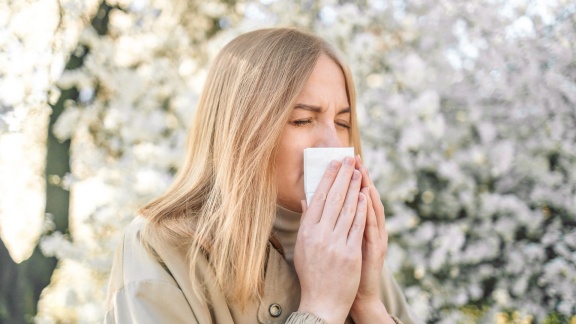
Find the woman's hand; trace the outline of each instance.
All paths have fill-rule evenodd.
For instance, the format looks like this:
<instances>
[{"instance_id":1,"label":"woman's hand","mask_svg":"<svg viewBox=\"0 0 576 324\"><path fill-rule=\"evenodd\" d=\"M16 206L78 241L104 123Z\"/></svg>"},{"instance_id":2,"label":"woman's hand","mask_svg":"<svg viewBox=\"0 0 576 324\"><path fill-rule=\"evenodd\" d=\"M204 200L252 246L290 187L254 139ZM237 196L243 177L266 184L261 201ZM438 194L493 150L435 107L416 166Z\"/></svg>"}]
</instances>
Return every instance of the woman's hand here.
<instances>
[{"instance_id":1,"label":"woman's hand","mask_svg":"<svg viewBox=\"0 0 576 324\"><path fill-rule=\"evenodd\" d=\"M361 173L355 169L355 158L347 157L342 164L334 160L327 169L316 191L308 208L303 207L303 214L294 253L294 261L301 287L301 299L299 311L311 313L330 323L343 323L348 315L352 304L357 296L361 276L362 262L362 243L367 213L368 200L364 193L360 192L362 177Z\"/></svg>"},{"instance_id":2,"label":"woman's hand","mask_svg":"<svg viewBox=\"0 0 576 324\"><path fill-rule=\"evenodd\" d=\"M362 246L362 263L361 278L357 294L351 309L351 314L356 323L361 323L366 318L374 320L376 315L380 318L390 320L386 310L380 299L380 291L379 291L381 276L388 245L388 235L385 224L385 217L384 208L377 190L359 156L356 156L356 166L362 175L362 188L361 192L365 194L367 198L367 217Z\"/></svg>"}]
</instances>

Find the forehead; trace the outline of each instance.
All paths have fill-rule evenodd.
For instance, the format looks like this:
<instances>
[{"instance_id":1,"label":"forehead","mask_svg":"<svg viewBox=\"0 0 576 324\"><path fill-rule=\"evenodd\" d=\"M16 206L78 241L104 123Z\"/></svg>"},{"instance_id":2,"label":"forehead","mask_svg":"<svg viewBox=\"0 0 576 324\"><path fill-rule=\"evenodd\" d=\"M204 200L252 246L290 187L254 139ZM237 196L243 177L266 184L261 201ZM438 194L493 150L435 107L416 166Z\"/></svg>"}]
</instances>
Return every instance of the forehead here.
<instances>
[{"instance_id":1,"label":"forehead","mask_svg":"<svg viewBox=\"0 0 576 324\"><path fill-rule=\"evenodd\" d=\"M323 53L318 60L309 78L307 79L303 89L297 99L312 101L306 103L325 106L330 106L334 105L340 108L349 106L346 87L346 80L341 67L331 58Z\"/></svg>"}]
</instances>

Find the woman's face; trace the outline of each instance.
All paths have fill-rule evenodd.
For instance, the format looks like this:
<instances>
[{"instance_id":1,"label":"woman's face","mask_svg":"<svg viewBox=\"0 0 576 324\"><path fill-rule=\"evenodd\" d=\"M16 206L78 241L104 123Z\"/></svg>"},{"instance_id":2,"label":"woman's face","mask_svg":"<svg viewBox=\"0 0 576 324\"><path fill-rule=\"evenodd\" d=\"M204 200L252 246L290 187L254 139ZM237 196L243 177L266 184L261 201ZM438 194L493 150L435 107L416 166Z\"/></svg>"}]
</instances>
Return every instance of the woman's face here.
<instances>
[{"instance_id":1,"label":"woman's face","mask_svg":"<svg viewBox=\"0 0 576 324\"><path fill-rule=\"evenodd\" d=\"M305 148L316 147L342 147L350 145L349 129L351 124L351 118L350 105L348 101L344 75L339 65L326 55L321 55L315 67L298 97L282 134L276 165L276 180L278 189L278 203L285 208L295 211L302 212L301 200L305 199L304 182L303 152Z\"/></svg>"}]
</instances>

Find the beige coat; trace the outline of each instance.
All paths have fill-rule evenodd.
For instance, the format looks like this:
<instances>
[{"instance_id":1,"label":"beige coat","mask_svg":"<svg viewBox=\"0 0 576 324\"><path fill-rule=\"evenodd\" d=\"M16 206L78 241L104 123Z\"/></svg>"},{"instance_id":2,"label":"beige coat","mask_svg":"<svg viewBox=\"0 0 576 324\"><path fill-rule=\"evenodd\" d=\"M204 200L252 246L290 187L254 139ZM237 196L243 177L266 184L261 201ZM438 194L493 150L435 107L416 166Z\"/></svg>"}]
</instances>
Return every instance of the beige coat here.
<instances>
[{"instance_id":1,"label":"beige coat","mask_svg":"<svg viewBox=\"0 0 576 324\"><path fill-rule=\"evenodd\" d=\"M209 304L196 296L192 289L193 285L188 274L188 266L185 255L171 246L153 246L159 258L149 254L142 244L139 234L146 221L143 217L137 217L127 228L116 252L112 268L106 305L105 323L277 323L324 323L324 321L312 315L297 312L300 298L300 288L298 279L294 271L279 252L270 245L268 256L263 295L261 302L253 304L243 311L227 303L222 292L214 288L209 288L207 296ZM409 310L404 297L395 280L385 269L383 273L381 283L382 299L389 313L405 324L419 322ZM207 281L214 277L206 260L204 258L198 265L198 279L203 278Z\"/></svg>"}]
</instances>

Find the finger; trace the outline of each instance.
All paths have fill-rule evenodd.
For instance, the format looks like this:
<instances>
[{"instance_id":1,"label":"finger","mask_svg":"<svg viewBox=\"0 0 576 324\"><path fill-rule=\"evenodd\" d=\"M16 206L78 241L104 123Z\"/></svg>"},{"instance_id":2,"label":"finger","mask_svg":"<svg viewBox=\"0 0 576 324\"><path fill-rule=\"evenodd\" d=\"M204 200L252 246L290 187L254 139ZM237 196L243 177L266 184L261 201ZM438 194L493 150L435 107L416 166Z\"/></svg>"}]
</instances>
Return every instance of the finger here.
<instances>
[{"instance_id":1,"label":"finger","mask_svg":"<svg viewBox=\"0 0 576 324\"><path fill-rule=\"evenodd\" d=\"M363 166L360 166L359 170L361 173L363 177L362 182L362 187L369 187L373 185L373 181L372 183L370 176L369 178L368 170L366 166L362 165Z\"/></svg>"},{"instance_id":2,"label":"finger","mask_svg":"<svg viewBox=\"0 0 576 324\"><path fill-rule=\"evenodd\" d=\"M366 185L365 186L369 187L374 190L371 190L371 196L372 200L375 200L380 201L380 196L371 177L370 176L368 170L366 166L362 166L360 171L361 171L364 180ZM373 199L376 198L378 199Z\"/></svg>"},{"instance_id":3,"label":"finger","mask_svg":"<svg viewBox=\"0 0 576 324\"><path fill-rule=\"evenodd\" d=\"M381 236L385 234L387 235L385 210L381 200L379 200L381 208L381 213L376 213L379 231Z\"/></svg>"},{"instance_id":4,"label":"finger","mask_svg":"<svg viewBox=\"0 0 576 324\"><path fill-rule=\"evenodd\" d=\"M335 180L339 172L341 165L339 161L333 160L328 166L311 200L310 204L307 208L307 215L301 224L315 224L319 222L323 211L327 195Z\"/></svg>"},{"instance_id":5,"label":"finger","mask_svg":"<svg viewBox=\"0 0 576 324\"><path fill-rule=\"evenodd\" d=\"M370 195L370 188L364 187L361 192L366 196L367 204L367 209L366 224L365 231L366 237L369 241L373 241L380 236L379 231L378 223L376 213L373 206Z\"/></svg>"},{"instance_id":6,"label":"finger","mask_svg":"<svg viewBox=\"0 0 576 324\"><path fill-rule=\"evenodd\" d=\"M366 196L367 202L367 222L366 227L374 226L374 227L378 228L378 224L376 218L376 214L373 206L371 197L370 193L370 189L369 187L365 187L360 191Z\"/></svg>"},{"instance_id":7,"label":"finger","mask_svg":"<svg viewBox=\"0 0 576 324\"><path fill-rule=\"evenodd\" d=\"M356 215L354 219L353 223L349 230L348 237L347 245L350 245L354 247L358 247L361 249L362 245L362 241L364 236L364 231L366 223L367 205L367 201L366 196L361 192L358 197L358 203L356 211Z\"/></svg>"},{"instance_id":8,"label":"finger","mask_svg":"<svg viewBox=\"0 0 576 324\"><path fill-rule=\"evenodd\" d=\"M345 200L353 173L355 161L353 157L346 157L344 160L336 178L328 193L320 221L324 223L328 229L333 230Z\"/></svg>"},{"instance_id":9,"label":"finger","mask_svg":"<svg viewBox=\"0 0 576 324\"><path fill-rule=\"evenodd\" d=\"M359 154L355 156L355 167L357 170L361 170L360 169L363 164L362 160Z\"/></svg>"},{"instance_id":10,"label":"finger","mask_svg":"<svg viewBox=\"0 0 576 324\"><path fill-rule=\"evenodd\" d=\"M348 233L355 216L358 202L358 196L360 192L361 176L360 172L357 170L353 170L352 179L349 186L344 203L342 207L334 228L335 234L339 237L346 239Z\"/></svg>"},{"instance_id":11,"label":"finger","mask_svg":"<svg viewBox=\"0 0 576 324\"><path fill-rule=\"evenodd\" d=\"M366 166L362 166L361 169L363 184L364 185L370 188L370 197L376 213L377 217L378 225L380 232L384 231L385 227L385 214L384 207L382 203L381 198L373 182L368 173Z\"/></svg>"}]
</instances>

